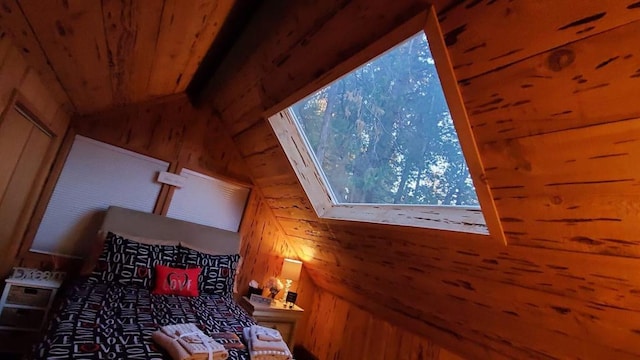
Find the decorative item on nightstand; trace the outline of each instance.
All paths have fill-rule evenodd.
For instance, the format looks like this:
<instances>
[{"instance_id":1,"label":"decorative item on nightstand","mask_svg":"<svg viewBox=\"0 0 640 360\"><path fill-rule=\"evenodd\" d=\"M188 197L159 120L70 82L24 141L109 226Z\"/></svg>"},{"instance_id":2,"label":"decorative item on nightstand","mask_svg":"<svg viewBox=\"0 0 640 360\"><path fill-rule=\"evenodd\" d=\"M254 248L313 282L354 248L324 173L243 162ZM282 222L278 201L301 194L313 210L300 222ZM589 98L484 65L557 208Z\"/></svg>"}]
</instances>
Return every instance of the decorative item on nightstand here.
<instances>
[{"instance_id":1,"label":"decorative item on nightstand","mask_svg":"<svg viewBox=\"0 0 640 360\"><path fill-rule=\"evenodd\" d=\"M300 276L302 266L302 262L298 260L284 259L280 277L285 280L285 289L283 298L285 301L285 307L286 303L287 296L293 282L298 280Z\"/></svg>"},{"instance_id":2,"label":"decorative item on nightstand","mask_svg":"<svg viewBox=\"0 0 640 360\"><path fill-rule=\"evenodd\" d=\"M275 277L274 278L273 276L269 278L265 284L265 288L269 290L269 296L271 299L275 299L276 295L282 290L283 286L281 281Z\"/></svg>"},{"instance_id":3,"label":"decorative item on nightstand","mask_svg":"<svg viewBox=\"0 0 640 360\"><path fill-rule=\"evenodd\" d=\"M36 269L24 268L14 268L13 275L5 280L6 284L0 302L0 330L35 331L39 331L47 318L47 316L58 288L60 287L65 276L64 272L41 271Z\"/></svg>"}]
</instances>

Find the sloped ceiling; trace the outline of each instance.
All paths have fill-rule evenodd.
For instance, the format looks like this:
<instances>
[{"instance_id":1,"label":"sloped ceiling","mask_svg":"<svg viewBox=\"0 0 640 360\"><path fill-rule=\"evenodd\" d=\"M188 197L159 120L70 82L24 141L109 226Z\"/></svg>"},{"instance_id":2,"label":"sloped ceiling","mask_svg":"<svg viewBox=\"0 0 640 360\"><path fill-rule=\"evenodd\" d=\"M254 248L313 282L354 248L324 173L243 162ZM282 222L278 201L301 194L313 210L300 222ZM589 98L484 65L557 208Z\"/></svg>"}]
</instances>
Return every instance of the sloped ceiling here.
<instances>
[{"instance_id":1,"label":"sloped ceiling","mask_svg":"<svg viewBox=\"0 0 640 360\"><path fill-rule=\"evenodd\" d=\"M434 0L485 171L509 244L484 236L392 226L318 219L264 116L304 94L298 90L322 82L322 75L428 6L427 1L329 0L324 1L265 1L199 99L218 112L249 168L254 181L293 247L318 286L470 358L638 358L640 335L640 242L637 238L638 203L639 124L640 60L636 34L640 33L640 6L637 0L516 0ZM230 1L74 1L0 0L0 35L9 34L57 97L81 114L184 90L229 10Z\"/></svg>"},{"instance_id":2,"label":"sloped ceiling","mask_svg":"<svg viewBox=\"0 0 640 360\"><path fill-rule=\"evenodd\" d=\"M318 219L264 117L303 94L298 91L312 83L321 84L320 76L428 6L424 1L353 1L298 2L286 5L276 1L265 3L201 97L220 114L275 217L319 286L471 358L634 358L640 356L640 274L640 243L637 239L638 170L640 129L636 96L640 91L640 58L636 44L640 26L640 7L636 1L573 1L541 0L503 1L435 1L485 171L509 244L484 236L392 226Z\"/></svg>"},{"instance_id":3,"label":"sloped ceiling","mask_svg":"<svg viewBox=\"0 0 640 360\"><path fill-rule=\"evenodd\" d=\"M10 35L28 60L51 86L58 100L81 114L91 113L124 104L140 102L155 97L184 92L202 60L230 14L236 2L229 0L146 0L142 1L130 0L123 1L115 0L2 0L0 11L0 31Z\"/></svg>"}]
</instances>

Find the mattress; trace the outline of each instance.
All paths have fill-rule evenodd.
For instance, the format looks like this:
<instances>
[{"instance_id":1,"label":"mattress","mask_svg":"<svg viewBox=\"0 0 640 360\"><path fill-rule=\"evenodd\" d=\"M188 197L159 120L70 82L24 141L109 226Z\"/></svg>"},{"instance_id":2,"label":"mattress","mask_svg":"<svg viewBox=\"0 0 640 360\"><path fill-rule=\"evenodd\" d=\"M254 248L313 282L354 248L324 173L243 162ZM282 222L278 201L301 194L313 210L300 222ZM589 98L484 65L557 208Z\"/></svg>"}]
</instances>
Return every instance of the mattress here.
<instances>
[{"instance_id":1,"label":"mattress","mask_svg":"<svg viewBox=\"0 0 640 360\"><path fill-rule=\"evenodd\" d=\"M124 286L117 284L98 284L86 281L79 281L70 287L50 325L43 340L34 347L33 359L171 359L168 355L151 340L151 335L159 326L182 323L198 323L205 333L224 332L232 332L242 338L242 328L255 324L248 314L229 297L214 295L202 295L198 297L187 297L171 295L153 295L149 290L131 286ZM229 359L240 360L250 360L247 350L229 349Z\"/></svg>"}]
</instances>

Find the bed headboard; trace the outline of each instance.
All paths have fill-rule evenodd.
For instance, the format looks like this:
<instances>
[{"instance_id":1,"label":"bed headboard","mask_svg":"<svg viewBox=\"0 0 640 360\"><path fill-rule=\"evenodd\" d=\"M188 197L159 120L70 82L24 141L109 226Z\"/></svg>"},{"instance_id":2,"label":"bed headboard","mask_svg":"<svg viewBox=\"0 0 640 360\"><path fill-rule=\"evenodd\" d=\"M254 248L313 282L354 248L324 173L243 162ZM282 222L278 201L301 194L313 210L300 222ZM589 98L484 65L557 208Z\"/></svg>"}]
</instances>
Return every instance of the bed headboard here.
<instances>
[{"instance_id":1,"label":"bed headboard","mask_svg":"<svg viewBox=\"0 0 640 360\"><path fill-rule=\"evenodd\" d=\"M114 206L109 206L100 230L162 240L177 240L190 247L221 255L239 253L240 247L240 237L238 233L207 226L138 211Z\"/></svg>"}]
</instances>

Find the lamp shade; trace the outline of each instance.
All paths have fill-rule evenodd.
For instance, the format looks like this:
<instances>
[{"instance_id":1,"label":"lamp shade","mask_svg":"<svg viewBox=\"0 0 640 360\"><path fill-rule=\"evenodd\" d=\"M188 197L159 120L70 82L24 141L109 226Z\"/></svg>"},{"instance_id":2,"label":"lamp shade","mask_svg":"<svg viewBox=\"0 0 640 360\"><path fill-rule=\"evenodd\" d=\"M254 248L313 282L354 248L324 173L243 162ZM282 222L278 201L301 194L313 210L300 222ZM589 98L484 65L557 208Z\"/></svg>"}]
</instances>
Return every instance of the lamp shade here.
<instances>
[{"instance_id":1,"label":"lamp shade","mask_svg":"<svg viewBox=\"0 0 640 360\"><path fill-rule=\"evenodd\" d=\"M299 279L302 266L302 262L297 260L288 259L284 259L284 261L281 272L280 276L282 279L296 281Z\"/></svg>"}]
</instances>

